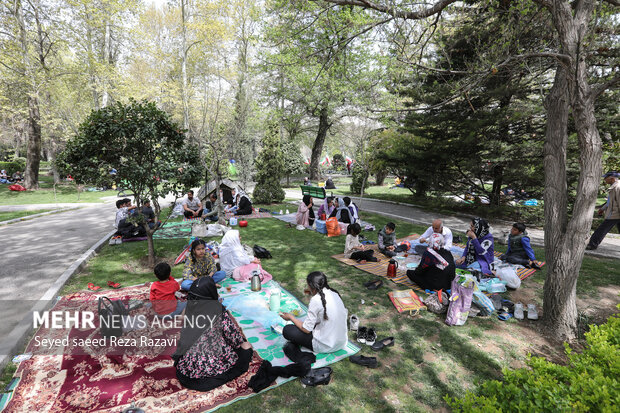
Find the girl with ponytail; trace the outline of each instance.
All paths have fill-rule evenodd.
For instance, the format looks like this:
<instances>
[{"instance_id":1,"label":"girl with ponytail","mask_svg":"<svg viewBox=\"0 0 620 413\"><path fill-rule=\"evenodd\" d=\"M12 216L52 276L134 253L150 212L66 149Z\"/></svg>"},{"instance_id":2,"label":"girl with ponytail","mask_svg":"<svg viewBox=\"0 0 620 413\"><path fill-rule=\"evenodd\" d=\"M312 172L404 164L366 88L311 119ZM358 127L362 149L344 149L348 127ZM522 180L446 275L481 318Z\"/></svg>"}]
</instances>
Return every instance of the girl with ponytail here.
<instances>
[{"instance_id":1,"label":"girl with ponytail","mask_svg":"<svg viewBox=\"0 0 620 413\"><path fill-rule=\"evenodd\" d=\"M280 313L281 317L285 320L289 320L294 324L286 325L283 330L283 337L295 344L300 345L316 352L330 353L343 349L348 340L347 333L347 311L339 293L328 285L327 277L324 273L316 271L309 274L307 278L308 292L312 296L308 308L308 314L305 320L300 320L290 313Z\"/></svg>"}]
</instances>

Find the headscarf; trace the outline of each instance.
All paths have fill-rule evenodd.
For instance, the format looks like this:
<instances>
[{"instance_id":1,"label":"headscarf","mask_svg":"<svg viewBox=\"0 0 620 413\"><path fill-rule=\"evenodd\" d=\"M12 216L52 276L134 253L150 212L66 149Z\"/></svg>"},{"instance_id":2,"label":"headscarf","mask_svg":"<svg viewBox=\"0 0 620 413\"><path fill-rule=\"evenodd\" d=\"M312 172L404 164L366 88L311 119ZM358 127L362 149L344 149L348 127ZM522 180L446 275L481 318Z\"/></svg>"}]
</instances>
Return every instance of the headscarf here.
<instances>
[{"instance_id":1,"label":"headscarf","mask_svg":"<svg viewBox=\"0 0 620 413\"><path fill-rule=\"evenodd\" d=\"M185 316L190 322L182 329L176 351L171 358L177 360L187 353L207 329L211 327L209 320L204 318L207 314L211 317L219 315L225 310L219 303L215 304L219 297L215 282L212 277L203 277L194 281L189 290L187 300L187 306L185 312ZM217 333L216 333L209 336L213 338L217 337ZM207 346L217 351L216 346ZM218 322L213 325L218 326Z\"/></svg>"},{"instance_id":2,"label":"headscarf","mask_svg":"<svg viewBox=\"0 0 620 413\"><path fill-rule=\"evenodd\" d=\"M474 227L474 233L478 239L482 238L489 234L489 225L487 221L482 218L477 217L471 220ZM473 264L476 260L476 252L473 244L470 239L468 242L468 249L466 257L466 262L468 265Z\"/></svg>"},{"instance_id":3,"label":"headscarf","mask_svg":"<svg viewBox=\"0 0 620 413\"><path fill-rule=\"evenodd\" d=\"M346 212L350 214L350 212L348 208L345 204L344 199L339 197L338 199L337 197L338 206L336 215L335 215L338 221L341 221L341 217L342 211L348 211Z\"/></svg>"},{"instance_id":4,"label":"headscarf","mask_svg":"<svg viewBox=\"0 0 620 413\"><path fill-rule=\"evenodd\" d=\"M446 268L449 264L438 252L443 246L445 241L443 235L438 233L434 233L429 237L428 242L429 246L426 250L436 259L435 266L442 270Z\"/></svg>"},{"instance_id":5,"label":"headscarf","mask_svg":"<svg viewBox=\"0 0 620 413\"><path fill-rule=\"evenodd\" d=\"M327 217L329 217L333 211L334 210L333 199L332 200L332 206L329 206L328 202L328 198L327 196L324 200L323 205L323 210Z\"/></svg>"},{"instance_id":6,"label":"headscarf","mask_svg":"<svg viewBox=\"0 0 620 413\"><path fill-rule=\"evenodd\" d=\"M315 218L315 215L312 207L310 207L310 202L311 196L309 195L304 195L303 198L303 203L307 208L309 212L308 218L313 219ZM301 211L304 212L306 211Z\"/></svg>"},{"instance_id":7,"label":"headscarf","mask_svg":"<svg viewBox=\"0 0 620 413\"><path fill-rule=\"evenodd\" d=\"M235 190L235 198L239 198L234 200L236 205L239 206L239 204L242 198L246 197L251 204L251 201L249 197L246 192L239 187L236 187Z\"/></svg>"},{"instance_id":8,"label":"headscarf","mask_svg":"<svg viewBox=\"0 0 620 413\"><path fill-rule=\"evenodd\" d=\"M251 258L246 254L242 246L239 236L239 230L230 230L223 236L219 251L221 269L230 275L234 269L241 266L249 264L251 262Z\"/></svg>"}]
</instances>

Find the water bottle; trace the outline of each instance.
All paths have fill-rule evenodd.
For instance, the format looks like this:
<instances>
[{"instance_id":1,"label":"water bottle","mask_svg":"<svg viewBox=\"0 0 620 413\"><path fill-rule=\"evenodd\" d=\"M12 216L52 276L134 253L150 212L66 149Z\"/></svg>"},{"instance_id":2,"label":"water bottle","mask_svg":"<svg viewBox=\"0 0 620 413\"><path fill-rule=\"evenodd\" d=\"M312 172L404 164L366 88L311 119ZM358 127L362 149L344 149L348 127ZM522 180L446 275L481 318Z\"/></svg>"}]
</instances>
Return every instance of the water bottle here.
<instances>
[{"instance_id":1,"label":"water bottle","mask_svg":"<svg viewBox=\"0 0 620 413\"><path fill-rule=\"evenodd\" d=\"M286 213L287 215L290 214L289 209L286 209Z\"/></svg>"},{"instance_id":2,"label":"water bottle","mask_svg":"<svg viewBox=\"0 0 620 413\"><path fill-rule=\"evenodd\" d=\"M270 311L278 313L280 309L281 293L281 292L279 288L272 288L271 293L269 301L269 307Z\"/></svg>"}]
</instances>

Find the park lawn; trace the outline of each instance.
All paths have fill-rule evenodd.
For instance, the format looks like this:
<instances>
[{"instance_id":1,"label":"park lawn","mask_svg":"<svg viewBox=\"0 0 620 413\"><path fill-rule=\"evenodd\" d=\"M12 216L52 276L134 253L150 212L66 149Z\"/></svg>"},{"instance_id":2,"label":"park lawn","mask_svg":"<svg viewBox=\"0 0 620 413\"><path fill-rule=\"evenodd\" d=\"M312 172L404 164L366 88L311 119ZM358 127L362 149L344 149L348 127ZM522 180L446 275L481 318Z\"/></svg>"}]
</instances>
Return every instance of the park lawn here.
<instances>
[{"instance_id":1,"label":"park lawn","mask_svg":"<svg viewBox=\"0 0 620 413\"><path fill-rule=\"evenodd\" d=\"M53 211L52 209L39 209L37 210L12 211L10 212L0 212L0 222L28 216L46 212Z\"/></svg>"},{"instance_id":2,"label":"park lawn","mask_svg":"<svg viewBox=\"0 0 620 413\"><path fill-rule=\"evenodd\" d=\"M101 197L117 196L117 191L102 191L92 192L84 191L79 193L79 200L77 189L75 183L64 183L56 185L56 196L54 193L53 177L42 175L39 175L40 183L40 189L35 191L10 191L7 185L0 185L0 205L48 204L55 203L93 203L104 202Z\"/></svg>"},{"instance_id":3,"label":"park lawn","mask_svg":"<svg viewBox=\"0 0 620 413\"><path fill-rule=\"evenodd\" d=\"M523 365L526 355L532 348L531 334L538 334L535 323L528 327L515 321L502 322L493 317L471 318L464 327L446 327L442 317L424 311L417 317L397 313L386 294L390 290L404 289L389 282L377 291L367 291L362 284L373 279L372 275L333 260L330 256L343 250L344 236L329 238L313 231L298 231L275 219L252 219L247 228L240 228L244 242L250 245L258 244L270 250L274 258L263 262L263 266L286 288L298 297L303 297L306 275L313 270L325 271L330 281L330 285L341 293L350 314L358 314L362 325L376 328L379 337L396 336L396 345L377 354L364 345L361 354L379 357L379 369L369 370L346 361L334 365L334 377L328 386L303 389L297 380L261 395L237 403L221 411L260 410L298 411L315 411L317 406L327 411L425 411L445 408L443 396L461 396L482 381L501 377L501 368ZM141 242L105 247L82 273L72 278L63 290L62 295L84 289L89 281L106 288L107 281L112 280L128 286L155 280L152 271L143 268L147 243ZM577 294L587 296L595 295L597 286L619 283L620 275L619 261L588 258L584 261ZM156 240L157 256L172 260L180 253L187 240ZM536 292L539 308L545 273L544 268L523 284ZM422 232L425 228L396 220L398 237ZM379 228L386 222L386 218L372 214L364 214L364 218ZM173 268L173 276L181 277L182 265ZM537 258L544 260L544 251L536 248ZM364 235L376 240L376 232ZM557 355L564 349L557 344ZM279 210L281 206L271 206L271 210ZM498 246L504 252L506 247Z\"/></svg>"}]
</instances>

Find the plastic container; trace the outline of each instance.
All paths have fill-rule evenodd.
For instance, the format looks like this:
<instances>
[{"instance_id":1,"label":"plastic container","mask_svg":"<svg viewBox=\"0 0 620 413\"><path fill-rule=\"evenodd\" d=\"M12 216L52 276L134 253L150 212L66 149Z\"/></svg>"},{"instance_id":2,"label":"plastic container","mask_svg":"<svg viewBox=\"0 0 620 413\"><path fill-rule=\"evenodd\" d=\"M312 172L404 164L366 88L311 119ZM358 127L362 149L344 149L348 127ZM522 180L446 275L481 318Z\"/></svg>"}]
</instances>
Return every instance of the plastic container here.
<instances>
[{"instance_id":1,"label":"plastic container","mask_svg":"<svg viewBox=\"0 0 620 413\"><path fill-rule=\"evenodd\" d=\"M238 223L238 219L235 217L231 217L229 221L229 225L232 226L236 226Z\"/></svg>"},{"instance_id":2,"label":"plastic container","mask_svg":"<svg viewBox=\"0 0 620 413\"><path fill-rule=\"evenodd\" d=\"M324 234L327 234L326 222L323 220L315 220L315 224L317 232Z\"/></svg>"},{"instance_id":3,"label":"plastic container","mask_svg":"<svg viewBox=\"0 0 620 413\"><path fill-rule=\"evenodd\" d=\"M248 225L248 221L244 220L238 222L239 227L247 227Z\"/></svg>"},{"instance_id":4,"label":"plastic container","mask_svg":"<svg viewBox=\"0 0 620 413\"><path fill-rule=\"evenodd\" d=\"M281 294L281 290L278 288L272 288L271 290L271 294L269 300L269 307L270 311L278 313L280 310Z\"/></svg>"}]
</instances>

